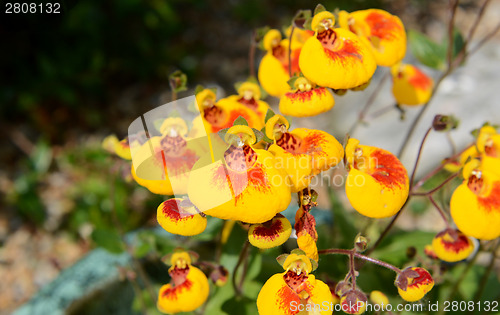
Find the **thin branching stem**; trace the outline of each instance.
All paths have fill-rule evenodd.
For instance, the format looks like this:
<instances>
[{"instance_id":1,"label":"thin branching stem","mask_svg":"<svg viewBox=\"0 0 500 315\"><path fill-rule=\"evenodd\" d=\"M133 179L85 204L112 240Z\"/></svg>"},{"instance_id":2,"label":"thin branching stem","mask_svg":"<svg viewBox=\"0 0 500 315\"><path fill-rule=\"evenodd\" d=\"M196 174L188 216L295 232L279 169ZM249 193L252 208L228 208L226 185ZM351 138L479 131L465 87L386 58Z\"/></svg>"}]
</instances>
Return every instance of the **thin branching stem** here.
<instances>
[{"instance_id":1,"label":"thin branching stem","mask_svg":"<svg viewBox=\"0 0 500 315\"><path fill-rule=\"evenodd\" d=\"M417 156L413 170L411 176L409 184L410 184L410 192L413 186L414 180L418 166L423 148L425 142L428 136L432 130L432 127L430 127L425 134L420 144Z\"/></svg>"},{"instance_id":2,"label":"thin branching stem","mask_svg":"<svg viewBox=\"0 0 500 315\"><path fill-rule=\"evenodd\" d=\"M237 296L241 296L242 292L241 293L241 288L237 283L236 275L239 268L244 261L248 256L248 252L250 244L248 241L245 241L236 265L235 266L232 275L232 283L234 291ZM242 274L241 277L245 277L245 274Z\"/></svg>"},{"instance_id":3,"label":"thin branching stem","mask_svg":"<svg viewBox=\"0 0 500 315\"><path fill-rule=\"evenodd\" d=\"M435 208L438 212L444 221L446 225L447 229L450 229L451 227L448 219L445 214L443 209L437 204L432 195L428 195L427 198L428 196L429 201L433 204Z\"/></svg>"},{"instance_id":4,"label":"thin branching stem","mask_svg":"<svg viewBox=\"0 0 500 315\"><path fill-rule=\"evenodd\" d=\"M319 250L318 253L319 255L334 254L338 254L345 255L349 256L352 255L357 258L363 260L376 264L391 270L399 274L401 271L400 269L388 263L359 253L354 251L355 250L339 249L326 249L324 250Z\"/></svg>"}]
</instances>

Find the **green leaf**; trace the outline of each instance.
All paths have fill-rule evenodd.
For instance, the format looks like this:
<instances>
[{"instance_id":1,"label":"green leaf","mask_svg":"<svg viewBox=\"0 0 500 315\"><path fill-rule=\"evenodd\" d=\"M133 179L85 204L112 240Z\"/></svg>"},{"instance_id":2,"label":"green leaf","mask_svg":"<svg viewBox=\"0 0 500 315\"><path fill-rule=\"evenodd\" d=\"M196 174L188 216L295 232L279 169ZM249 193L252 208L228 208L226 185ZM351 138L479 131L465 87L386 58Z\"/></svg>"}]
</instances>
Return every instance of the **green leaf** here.
<instances>
[{"instance_id":1,"label":"green leaf","mask_svg":"<svg viewBox=\"0 0 500 315\"><path fill-rule=\"evenodd\" d=\"M275 114L273 110L269 108L266 113L265 119L265 123L267 123L268 120L274 116L275 116Z\"/></svg>"},{"instance_id":2,"label":"green leaf","mask_svg":"<svg viewBox=\"0 0 500 315\"><path fill-rule=\"evenodd\" d=\"M454 59L462 49L465 44L465 40L461 33L459 29L455 28L453 34L453 46L452 53Z\"/></svg>"},{"instance_id":3,"label":"green leaf","mask_svg":"<svg viewBox=\"0 0 500 315\"><path fill-rule=\"evenodd\" d=\"M318 4L315 9L314 11L314 15L316 15L321 12L326 11L326 9L322 4Z\"/></svg>"},{"instance_id":4,"label":"green leaf","mask_svg":"<svg viewBox=\"0 0 500 315\"><path fill-rule=\"evenodd\" d=\"M187 90L187 75L182 72L183 71L177 70L169 75L169 83L172 90L176 92L179 92Z\"/></svg>"},{"instance_id":5,"label":"green leaf","mask_svg":"<svg viewBox=\"0 0 500 315\"><path fill-rule=\"evenodd\" d=\"M196 86L195 91L195 95L199 93L205 89L205 88L204 86L199 84L199 85Z\"/></svg>"},{"instance_id":6,"label":"green leaf","mask_svg":"<svg viewBox=\"0 0 500 315\"><path fill-rule=\"evenodd\" d=\"M435 69L443 69L445 64L446 52L446 48L442 45L437 44L424 34L414 30L409 30L408 35L410 46L411 51L420 62L425 65Z\"/></svg>"},{"instance_id":7,"label":"green leaf","mask_svg":"<svg viewBox=\"0 0 500 315\"><path fill-rule=\"evenodd\" d=\"M265 27L258 28L255 30L254 34L254 40L258 45L259 49L264 50L265 50L264 46L263 45L263 40L268 31L271 29L269 26L263 26Z\"/></svg>"},{"instance_id":8,"label":"green leaf","mask_svg":"<svg viewBox=\"0 0 500 315\"><path fill-rule=\"evenodd\" d=\"M296 89L295 84L296 80L300 77L298 76L294 76L290 78L287 82L287 83L290 87L292 89Z\"/></svg>"},{"instance_id":9,"label":"green leaf","mask_svg":"<svg viewBox=\"0 0 500 315\"><path fill-rule=\"evenodd\" d=\"M268 143L272 143L271 144L275 142L272 139L268 138L265 132L265 128L264 126L261 130L263 136L262 140Z\"/></svg>"},{"instance_id":10,"label":"green leaf","mask_svg":"<svg viewBox=\"0 0 500 315\"><path fill-rule=\"evenodd\" d=\"M312 15L311 10L299 10L292 20L292 25L297 28L302 29L304 29L306 22L311 19Z\"/></svg>"},{"instance_id":11,"label":"green leaf","mask_svg":"<svg viewBox=\"0 0 500 315\"><path fill-rule=\"evenodd\" d=\"M251 129L253 130L256 137L256 143L257 143L264 139L264 133L254 128Z\"/></svg>"},{"instance_id":12,"label":"green leaf","mask_svg":"<svg viewBox=\"0 0 500 315\"><path fill-rule=\"evenodd\" d=\"M241 116L237 117L239 118L236 118L233 124L233 126L239 125L243 125L248 126L248 121L247 123L246 119Z\"/></svg>"},{"instance_id":13,"label":"green leaf","mask_svg":"<svg viewBox=\"0 0 500 315\"><path fill-rule=\"evenodd\" d=\"M124 246L121 239L119 235L116 231L112 230L97 228L92 233L92 238L95 243L99 246L113 253L120 253L124 251Z\"/></svg>"},{"instance_id":14,"label":"green leaf","mask_svg":"<svg viewBox=\"0 0 500 315\"><path fill-rule=\"evenodd\" d=\"M225 138L226 134L229 129L230 128L225 128L218 131L218 133L219 137L223 140L225 140Z\"/></svg>"}]
</instances>

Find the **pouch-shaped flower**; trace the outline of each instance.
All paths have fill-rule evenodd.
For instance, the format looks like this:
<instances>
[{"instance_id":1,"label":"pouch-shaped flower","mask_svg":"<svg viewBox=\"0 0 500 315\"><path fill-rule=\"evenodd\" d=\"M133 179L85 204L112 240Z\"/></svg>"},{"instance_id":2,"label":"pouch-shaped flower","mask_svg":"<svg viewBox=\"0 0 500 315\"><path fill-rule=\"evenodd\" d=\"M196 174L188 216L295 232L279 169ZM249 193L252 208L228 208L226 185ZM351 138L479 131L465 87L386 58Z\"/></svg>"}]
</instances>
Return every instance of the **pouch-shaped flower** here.
<instances>
[{"instance_id":1,"label":"pouch-shaped flower","mask_svg":"<svg viewBox=\"0 0 500 315\"><path fill-rule=\"evenodd\" d=\"M434 83L432 79L415 66L408 64L397 64L391 67L391 72L393 81L392 92L398 104L405 105L422 105L429 101L430 97L431 97Z\"/></svg>"},{"instance_id":2,"label":"pouch-shaped flower","mask_svg":"<svg viewBox=\"0 0 500 315\"><path fill-rule=\"evenodd\" d=\"M299 77L294 84L295 87L283 95L280 99L279 107L282 114L297 117L305 117L314 116L327 111L334 107L335 101L332 93L329 89L322 87L318 87L313 83L303 77Z\"/></svg>"},{"instance_id":3,"label":"pouch-shaped flower","mask_svg":"<svg viewBox=\"0 0 500 315\"><path fill-rule=\"evenodd\" d=\"M270 108L268 104L264 101L260 100L261 96L261 93L259 85L255 83L247 81L241 84L238 88L238 95L232 95L227 97L226 99L237 102L240 104L245 106L255 112L258 116L262 124L255 126L249 125L258 129L262 128L265 117L267 112Z\"/></svg>"},{"instance_id":4,"label":"pouch-shaped flower","mask_svg":"<svg viewBox=\"0 0 500 315\"><path fill-rule=\"evenodd\" d=\"M447 230L442 231L435 236L432 242L432 248L435 255L441 260L448 262L457 262L465 259L473 252L474 248L473 243L471 239L461 232L457 230Z\"/></svg>"},{"instance_id":5,"label":"pouch-shaped flower","mask_svg":"<svg viewBox=\"0 0 500 315\"><path fill-rule=\"evenodd\" d=\"M450 203L450 209L451 215L458 229L468 236L472 236L481 240L489 240L494 239L500 236L500 159L483 156L482 162L476 159L472 160L465 165L463 171L464 182L454 190Z\"/></svg>"},{"instance_id":6,"label":"pouch-shaped flower","mask_svg":"<svg viewBox=\"0 0 500 315\"><path fill-rule=\"evenodd\" d=\"M434 281L431 275L426 269L418 267L409 267L402 271L398 276L395 282L397 286L399 295L406 301L411 302L415 302L423 298L427 292L428 292L432 289L434 285Z\"/></svg>"},{"instance_id":7,"label":"pouch-shaped flower","mask_svg":"<svg viewBox=\"0 0 500 315\"><path fill-rule=\"evenodd\" d=\"M253 224L250 228L248 232L248 238L250 243L254 246L262 249L266 249L276 247L281 245L287 241L291 235L292 229L291 225L287 218L280 214L276 214L274 218L269 221L263 223L257 224Z\"/></svg>"},{"instance_id":8,"label":"pouch-shaped flower","mask_svg":"<svg viewBox=\"0 0 500 315\"><path fill-rule=\"evenodd\" d=\"M397 213L401 208L407 199L409 192L409 180L406 169L400 161L391 153L385 150L378 148L359 144L359 140L351 138L348 142L346 148L346 157L349 169L345 190L348 199L355 210L364 215L373 218L383 218L391 216Z\"/></svg>"},{"instance_id":9,"label":"pouch-shaped flower","mask_svg":"<svg viewBox=\"0 0 500 315\"><path fill-rule=\"evenodd\" d=\"M250 223L262 223L271 219L278 213L286 209L291 200L290 188L286 181L286 175L284 171L276 166L275 157L269 152L251 147L257 141L253 130L247 126L237 125L230 128L225 135L225 141L230 144L226 149L214 152L213 161L211 154L207 154L194 166L189 179L188 190L189 200L201 210L208 215L228 220L235 220Z\"/></svg>"},{"instance_id":10,"label":"pouch-shaped flower","mask_svg":"<svg viewBox=\"0 0 500 315\"><path fill-rule=\"evenodd\" d=\"M205 215L199 212L199 210L187 200L185 200L178 198L172 198L161 203L157 209L157 222L168 232L179 235L188 236L196 235L202 233L205 229L207 225L207 220Z\"/></svg>"},{"instance_id":11,"label":"pouch-shaped flower","mask_svg":"<svg viewBox=\"0 0 500 315\"><path fill-rule=\"evenodd\" d=\"M404 58L406 51L406 35L404 26L400 19L396 16L392 15L386 11L378 9L369 9L348 13L345 11L339 11L339 23L342 28L347 29L356 34L371 50L375 58L377 65L384 66L391 66L399 62Z\"/></svg>"},{"instance_id":12,"label":"pouch-shaped flower","mask_svg":"<svg viewBox=\"0 0 500 315\"><path fill-rule=\"evenodd\" d=\"M329 87L333 89L348 89L357 87L369 81L376 69L376 63L370 48L363 43L358 36L348 30L340 28L334 28L335 19L332 13L324 11L314 15L311 25L312 29L316 32L316 35L308 39L302 48L299 59L299 63L300 69L306 78L320 86Z\"/></svg>"},{"instance_id":13,"label":"pouch-shaped flower","mask_svg":"<svg viewBox=\"0 0 500 315\"><path fill-rule=\"evenodd\" d=\"M281 115L275 115L268 120L266 124L266 136L275 142L268 149L276 158L277 166L285 171L290 181L292 192L297 192L307 187L310 183L313 176L336 165L342 160L344 152L341 144L332 136L324 131L304 128L298 128L288 132L289 125L288 121Z\"/></svg>"}]
</instances>

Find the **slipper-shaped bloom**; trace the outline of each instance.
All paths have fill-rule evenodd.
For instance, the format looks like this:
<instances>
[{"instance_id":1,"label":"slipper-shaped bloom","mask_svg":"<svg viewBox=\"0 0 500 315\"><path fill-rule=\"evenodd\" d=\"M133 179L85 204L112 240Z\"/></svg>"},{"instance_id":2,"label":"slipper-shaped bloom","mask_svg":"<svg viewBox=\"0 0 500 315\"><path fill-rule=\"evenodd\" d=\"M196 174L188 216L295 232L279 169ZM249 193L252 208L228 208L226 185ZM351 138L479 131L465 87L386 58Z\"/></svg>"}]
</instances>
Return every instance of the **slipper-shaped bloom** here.
<instances>
[{"instance_id":1,"label":"slipper-shaped bloom","mask_svg":"<svg viewBox=\"0 0 500 315\"><path fill-rule=\"evenodd\" d=\"M257 305L259 314L266 315L319 314L324 315L332 313L333 298L329 288L325 283L317 279L310 273L313 269L314 265L306 255L293 253L289 255L281 255L278 259L284 258L283 268L287 271L276 274L269 278L261 289L257 299Z\"/></svg>"},{"instance_id":2,"label":"slipper-shaped bloom","mask_svg":"<svg viewBox=\"0 0 500 315\"><path fill-rule=\"evenodd\" d=\"M399 63L391 67L391 73L393 81L392 92L398 104L405 105L421 105L427 103L431 97L434 84L432 79L415 66L408 64Z\"/></svg>"},{"instance_id":3,"label":"slipper-shaped bloom","mask_svg":"<svg viewBox=\"0 0 500 315\"><path fill-rule=\"evenodd\" d=\"M295 217L295 223L294 227L296 231L297 239L297 244L300 249L311 259L318 261L319 257L317 247L317 243L318 235L316 229L316 222L314 216L309 212L311 207L307 207L301 206L297 211Z\"/></svg>"},{"instance_id":4,"label":"slipper-shaped bloom","mask_svg":"<svg viewBox=\"0 0 500 315\"><path fill-rule=\"evenodd\" d=\"M187 200L176 198L172 198L161 203L157 209L157 220L161 227L165 229L169 233L186 236L191 236L199 234L203 232L207 225L207 220L205 215L199 212L199 210Z\"/></svg>"},{"instance_id":5,"label":"slipper-shaped bloom","mask_svg":"<svg viewBox=\"0 0 500 315\"><path fill-rule=\"evenodd\" d=\"M362 41L370 48L375 58L377 65L384 66L391 66L399 62L404 58L406 51L406 35L404 26L399 18L383 10L377 9L369 9L348 13L345 11L339 11L339 23L341 27L349 30L359 36Z\"/></svg>"},{"instance_id":6,"label":"slipper-shaped bloom","mask_svg":"<svg viewBox=\"0 0 500 315\"><path fill-rule=\"evenodd\" d=\"M187 252L177 252L172 255L170 262L172 266L169 270L169 274L171 277L171 282L162 286L159 291L157 306L158 310L163 313L172 314L183 312L190 312L196 309L206 302L209 292L209 285L208 280L204 273L199 269L191 265L191 258Z\"/></svg>"},{"instance_id":7,"label":"slipper-shaped bloom","mask_svg":"<svg viewBox=\"0 0 500 315\"><path fill-rule=\"evenodd\" d=\"M348 314L352 314L357 315L362 314L365 312L367 305L367 298L365 294L358 290L350 290L341 296L340 303L342 311Z\"/></svg>"},{"instance_id":8,"label":"slipper-shaped bloom","mask_svg":"<svg viewBox=\"0 0 500 315\"><path fill-rule=\"evenodd\" d=\"M264 101L260 100L261 96L261 91L259 85L255 83L247 81L241 84L238 88L238 95L232 95L227 97L226 99L237 102L247 107L253 111L257 114L261 122L263 122L265 118L267 112L270 108L268 103ZM262 128L262 124L259 126L249 126L259 129L258 127Z\"/></svg>"},{"instance_id":9,"label":"slipper-shaped bloom","mask_svg":"<svg viewBox=\"0 0 500 315\"><path fill-rule=\"evenodd\" d=\"M197 128L203 124L207 133L216 133L222 129L231 127L236 119L241 116L248 122L249 126L259 129L263 127L263 122L259 117L256 112L241 103L225 98L221 99L216 102L216 96L214 92L208 88L199 92L196 96L196 100L202 114L201 117L197 118L193 123Z\"/></svg>"},{"instance_id":10,"label":"slipper-shaped bloom","mask_svg":"<svg viewBox=\"0 0 500 315\"><path fill-rule=\"evenodd\" d=\"M471 239L461 232L457 230L447 230L442 231L435 236L432 242L432 248L435 255L440 259L447 262L457 262L466 259L473 252L474 248L473 243Z\"/></svg>"},{"instance_id":11,"label":"slipper-shaped bloom","mask_svg":"<svg viewBox=\"0 0 500 315\"><path fill-rule=\"evenodd\" d=\"M291 225L287 218L282 215L278 213L274 218L269 221L259 224L255 224L251 226L248 232L248 238L250 243L254 246L262 249L266 249L276 247L281 245L287 241L291 235L292 229Z\"/></svg>"},{"instance_id":12,"label":"slipper-shaped bloom","mask_svg":"<svg viewBox=\"0 0 500 315\"><path fill-rule=\"evenodd\" d=\"M476 159L472 160L465 165L463 169L464 182L454 190L450 203L450 209L451 215L458 229L467 235L483 240L489 240L494 239L500 236L500 159L483 156L482 162Z\"/></svg>"},{"instance_id":13,"label":"slipper-shaped bloom","mask_svg":"<svg viewBox=\"0 0 500 315\"><path fill-rule=\"evenodd\" d=\"M333 136L323 131L304 128L298 128L288 132L289 123L282 115L275 115L267 121L265 130L266 136L275 142L267 150L273 154L277 160L277 166L285 171L289 179L291 186L292 192L297 192L302 190L310 184L313 176L338 164L342 159L344 154L342 146Z\"/></svg>"},{"instance_id":14,"label":"slipper-shaped bloom","mask_svg":"<svg viewBox=\"0 0 500 315\"><path fill-rule=\"evenodd\" d=\"M272 96L279 97L288 91L289 87L287 82L290 78L289 72L290 68L293 75L300 73L299 65L298 61L301 50L301 44L296 47L292 47L291 56L291 69L289 66L289 39L282 39L280 31L273 29L268 31L264 37L263 42L264 48L267 52L260 62L258 73L258 80L265 91Z\"/></svg>"},{"instance_id":15,"label":"slipper-shaped bloom","mask_svg":"<svg viewBox=\"0 0 500 315\"><path fill-rule=\"evenodd\" d=\"M188 128L183 119L179 118L166 118L160 129L162 135L150 137L147 141L134 149L133 159L133 163L131 172L134 179L138 184L147 188L153 193L164 195L183 194L187 193L187 182L189 172L202 153L206 150L194 142L191 142L187 136Z\"/></svg>"},{"instance_id":16,"label":"slipper-shaped bloom","mask_svg":"<svg viewBox=\"0 0 500 315\"><path fill-rule=\"evenodd\" d=\"M225 141L230 145L225 150L214 150L214 156L207 154L198 161L191 172L188 187L188 194L191 201L200 211L212 216L227 220L235 220L254 224L266 222L271 219L278 213L286 209L291 201L290 188L286 181L286 175L284 171L276 166L275 158L271 153L261 149L256 149L252 147L256 142L255 132L247 126L237 125L228 129L225 135Z\"/></svg>"},{"instance_id":17,"label":"slipper-shaped bloom","mask_svg":"<svg viewBox=\"0 0 500 315\"><path fill-rule=\"evenodd\" d=\"M376 68L376 63L370 48L363 43L358 36L348 30L340 28L334 28L335 18L331 12L323 11L316 14L313 18L311 25L312 29L316 32L316 35L308 39L302 48L299 59L299 65L301 70L305 77L320 86L329 87L333 89L349 89L362 85L370 80Z\"/></svg>"},{"instance_id":18,"label":"slipper-shaped bloom","mask_svg":"<svg viewBox=\"0 0 500 315\"><path fill-rule=\"evenodd\" d=\"M496 129L492 126L487 125L482 127L479 131L478 137L476 142L478 151L483 154L489 157L496 158L500 159L500 134L497 134Z\"/></svg>"},{"instance_id":19,"label":"slipper-shaped bloom","mask_svg":"<svg viewBox=\"0 0 500 315\"><path fill-rule=\"evenodd\" d=\"M294 84L295 88L284 94L280 99L279 108L282 114L297 117L305 117L314 116L327 111L334 107L335 101L332 93L329 89L322 87L318 87L312 82L303 77L299 77Z\"/></svg>"},{"instance_id":20,"label":"slipper-shaped bloom","mask_svg":"<svg viewBox=\"0 0 500 315\"><path fill-rule=\"evenodd\" d=\"M398 276L395 283L398 289L398 293L405 301L412 302L418 301L424 297L426 293L432 289L434 285L434 281L432 277L428 271L423 268L417 267L409 267L402 271Z\"/></svg>"},{"instance_id":21,"label":"slipper-shaped bloom","mask_svg":"<svg viewBox=\"0 0 500 315\"><path fill-rule=\"evenodd\" d=\"M346 157L349 169L345 190L348 199L355 210L364 215L373 218L383 218L391 216L397 213L401 208L407 199L409 192L409 180L406 169L400 161L391 153L385 150L378 148L359 144L359 140L351 138L348 142L346 148Z\"/></svg>"}]
</instances>

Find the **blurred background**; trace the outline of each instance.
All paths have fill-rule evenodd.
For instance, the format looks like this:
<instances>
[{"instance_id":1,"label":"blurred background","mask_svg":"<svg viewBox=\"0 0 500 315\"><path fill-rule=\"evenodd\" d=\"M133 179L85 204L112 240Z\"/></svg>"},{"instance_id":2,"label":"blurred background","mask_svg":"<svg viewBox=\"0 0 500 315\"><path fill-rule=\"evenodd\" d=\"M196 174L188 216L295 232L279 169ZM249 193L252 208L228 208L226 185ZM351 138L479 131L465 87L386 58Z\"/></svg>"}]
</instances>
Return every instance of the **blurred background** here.
<instances>
[{"instance_id":1,"label":"blurred background","mask_svg":"<svg viewBox=\"0 0 500 315\"><path fill-rule=\"evenodd\" d=\"M92 249L99 246L118 252L122 251L120 240L127 232L156 225L156 207L163 199L134 184L123 180L128 171L127 166L101 148L102 138L113 133L123 139L130 124L136 117L170 100L167 74L179 69L188 74L188 85L192 90L197 84L218 85L231 94L234 82L243 80L249 75L248 56L250 38L254 29L267 25L277 28L288 23L298 9L314 9L315 1L279 1L117 0L104 1L82 0L69 1L61 0L61 14L0 14L0 35L2 39L0 90L0 268L0 314L9 314ZM406 27L428 32L427 28L442 27L446 17L447 1L389 0L321 1L329 11L337 7L349 11L368 8L382 8L401 17ZM480 1L461 1L459 10L465 13L476 9Z\"/></svg>"}]
</instances>

